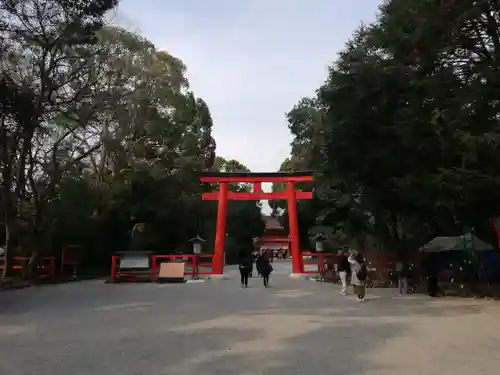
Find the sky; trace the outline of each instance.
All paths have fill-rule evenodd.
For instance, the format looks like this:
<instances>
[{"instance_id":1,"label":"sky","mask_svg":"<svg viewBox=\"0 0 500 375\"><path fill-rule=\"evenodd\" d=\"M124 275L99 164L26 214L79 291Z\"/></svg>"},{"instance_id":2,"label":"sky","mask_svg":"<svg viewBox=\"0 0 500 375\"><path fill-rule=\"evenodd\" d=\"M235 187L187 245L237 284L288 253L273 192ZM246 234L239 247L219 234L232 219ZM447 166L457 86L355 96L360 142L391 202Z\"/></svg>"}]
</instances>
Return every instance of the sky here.
<instances>
[{"instance_id":1,"label":"sky","mask_svg":"<svg viewBox=\"0 0 500 375\"><path fill-rule=\"evenodd\" d=\"M254 172L268 172L277 171L284 159L289 156L292 137L289 131L285 115L302 97L311 96L327 77L327 70L359 24L372 22L375 18L378 6L383 0L122 0L113 21L141 34L154 43L158 49L166 51L182 60L187 67L187 77L196 96L203 98L209 106L214 123L213 134L217 144L217 155L229 159L236 159Z\"/></svg>"}]
</instances>

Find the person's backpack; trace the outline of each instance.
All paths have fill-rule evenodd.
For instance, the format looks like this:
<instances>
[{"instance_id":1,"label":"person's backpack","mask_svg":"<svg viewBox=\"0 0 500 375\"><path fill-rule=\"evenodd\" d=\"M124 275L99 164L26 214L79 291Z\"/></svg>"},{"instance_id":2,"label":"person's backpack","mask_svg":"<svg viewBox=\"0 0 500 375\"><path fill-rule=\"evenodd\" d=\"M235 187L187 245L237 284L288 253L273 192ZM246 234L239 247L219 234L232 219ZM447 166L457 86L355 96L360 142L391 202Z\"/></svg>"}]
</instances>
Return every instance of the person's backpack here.
<instances>
[{"instance_id":1,"label":"person's backpack","mask_svg":"<svg viewBox=\"0 0 500 375\"><path fill-rule=\"evenodd\" d=\"M360 281L364 281L367 279L368 275L368 273L367 268L365 264L361 264L361 266L357 273L357 276Z\"/></svg>"}]
</instances>

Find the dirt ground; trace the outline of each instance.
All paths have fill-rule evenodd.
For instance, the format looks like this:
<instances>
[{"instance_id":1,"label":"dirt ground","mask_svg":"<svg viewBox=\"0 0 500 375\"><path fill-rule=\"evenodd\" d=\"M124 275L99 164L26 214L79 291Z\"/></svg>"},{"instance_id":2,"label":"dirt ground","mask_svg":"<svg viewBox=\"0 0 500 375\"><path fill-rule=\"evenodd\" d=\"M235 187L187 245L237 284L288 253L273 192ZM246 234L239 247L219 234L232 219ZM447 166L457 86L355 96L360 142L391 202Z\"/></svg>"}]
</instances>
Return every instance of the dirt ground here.
<instances>
[{"instance_id":1,"label":"dirt ground","mask_svg":"<svg viewBox=\"0 0 500 375\"><path fill-rule=\"evenodd\" d=\"M241 290L234 270L228 270L232 279L178 285L130 284L111 285L97 280L71 284L37 287L0 293L0 374L17 375L143 375L295 374L334 375L374 374L395 375L432 374L447 375L496 374L500 365L500 302L454 298L436 299L413 295L402 297L395 296L393 289L370 289L365 304L360 304L351 296L341 297L338 286L288 278L287 263L276 263L271 288L265 289L258 278L251 279L250 288Z\"/></svg>"}]
</instances>

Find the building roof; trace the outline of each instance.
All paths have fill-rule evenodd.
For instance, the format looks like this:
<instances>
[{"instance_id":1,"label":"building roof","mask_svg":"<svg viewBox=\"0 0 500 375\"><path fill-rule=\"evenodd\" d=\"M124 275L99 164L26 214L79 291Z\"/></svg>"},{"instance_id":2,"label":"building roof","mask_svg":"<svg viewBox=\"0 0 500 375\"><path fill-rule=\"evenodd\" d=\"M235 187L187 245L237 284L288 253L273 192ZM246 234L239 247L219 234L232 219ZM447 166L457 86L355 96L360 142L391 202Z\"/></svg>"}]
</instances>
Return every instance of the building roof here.
<instances>
[{"instance_id":1,"label":"building roof","mask_svg":"<svg viewBox=\"0 0 500 375\"><path fill-rule=\"evenodd\" d=\"M465 236L461 236L449 237L437 237L432 240L428 243L420 248L419 252L430 252L453 251L463 251L467 250ZM484 251L491 250L494 248L492 246L476 237L477 236L472 236L473 244L473 251Z\"/></svg>"},{"instance_id":2,"label":"building roof","mask_svg":"<svg viewBox=\"0 0 500 375\"><path fill-rule=\"evenodd\" d=\"M265 221L265 226L266 230L272 229L277 230L275 229L283 230L284 228L279 221L279 219L270 215L263 215L264 223Z\"/></svg>"}]
</instances>

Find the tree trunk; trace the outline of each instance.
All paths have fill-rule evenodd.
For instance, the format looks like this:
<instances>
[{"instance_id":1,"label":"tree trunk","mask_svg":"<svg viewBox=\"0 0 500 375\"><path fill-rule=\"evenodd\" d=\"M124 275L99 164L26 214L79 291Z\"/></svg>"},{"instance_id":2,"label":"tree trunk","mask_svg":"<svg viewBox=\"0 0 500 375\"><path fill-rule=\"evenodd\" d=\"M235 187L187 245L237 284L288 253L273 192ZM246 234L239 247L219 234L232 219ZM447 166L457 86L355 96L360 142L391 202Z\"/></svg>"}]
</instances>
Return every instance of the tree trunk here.
<instances>
[{"instance_id":1,"label":"tree trunk","mask_svg":"<svg viewBox=\"0 0 500 375\"><path fill-rule=\"evenodd\" d=\"M8 272L10 265L10 256L9 252L10 246L10 228L9 221L7 215L5 215L4 230L5 228L5 237L4 256L3 254L4 260L4 267L2 271L1 280L4 281L8 276Z\"/></svg>"}]
</instances>

